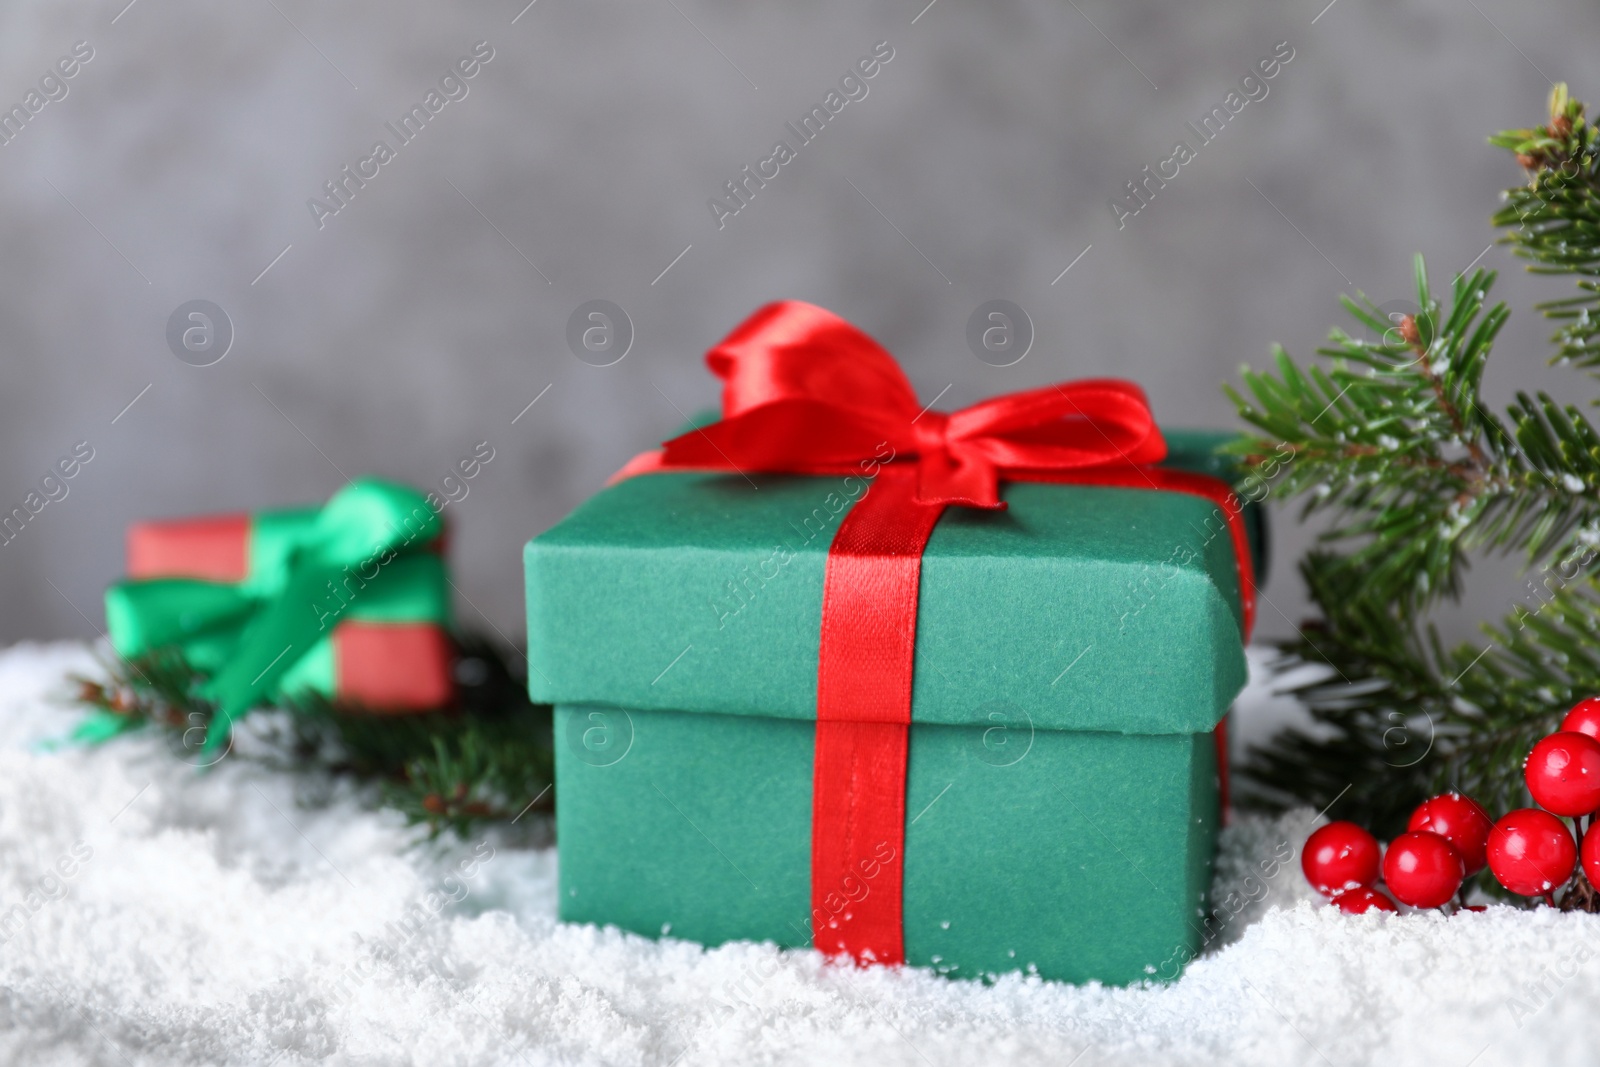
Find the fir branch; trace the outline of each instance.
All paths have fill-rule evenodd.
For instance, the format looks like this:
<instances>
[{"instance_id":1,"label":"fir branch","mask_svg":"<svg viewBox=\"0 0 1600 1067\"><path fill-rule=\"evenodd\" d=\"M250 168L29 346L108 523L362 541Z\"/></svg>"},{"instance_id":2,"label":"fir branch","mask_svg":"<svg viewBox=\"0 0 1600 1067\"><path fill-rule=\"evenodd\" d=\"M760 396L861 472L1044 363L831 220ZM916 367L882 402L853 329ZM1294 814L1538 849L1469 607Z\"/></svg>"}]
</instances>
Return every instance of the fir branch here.
<instances>
[{"instance_id":1,"label":"fir branch","mask_svg":"<svg viewBox=\"0 0 1600 1067\"><path fill-rule=\"evenodd\" d=\"M1575 405L1519 392L1502 419L1490 414L1480 397L1484 367L1508 312L1504 304L1484 305L1495 276L1482 270L1454 280L1448 309L1432 296L1418 258L1418 315L1387 324L1368 300L1344 298L1346 307L1378 340L1366 341L1337 330L1319 355L1330 363L1302 368L1277 348L1275 373L1243 372L1247 396L1228 390L1257 437L1239 447L1259 476L1278 466L1277 487L1334 516L1333 527L1301 572L1322 617L1285 646L1286 661L1323 667L1289 685L1313 716L1310 728L1285 732L1251 751L1241 774L1241 800L1261 806L1322 805L1342 795L1340 816L1364 822L1382 837L1399 833L1411 808L1429 794L1455 788L1498 813L1529 804L1521 769L1531 745L1557 727L1566 707L1600 689L1600 433ZM1582 296L1541 307L1568 324L1556 336L1560 358L1600 368L1589 312L1600 293L1600 136L1562 86L1555 87L1548 125L1492 137L1531 170L1529 186L1509 191L1495 225L1520 227L1506 237L1538 272L1577 274ZM1484 639L1446 649L1428 618L1438 600L1458 597L1469 557L1484 553L1520 553L1531 571L1523 597L1483 629Z\"/></svg>"},{"instance_id":2,"label":"fir branch","mask_svg":"<svg viewBox=\"0 0 1600 1067\"><path fill-rule=\"evenodd\" d=\"M1548 124L1536 128L1504 131L1490 138L1490 143L1509 150L1529 172L1528 184L1503 193L1504 206L1492 218L1494 226L1511 228L1502 239L1518 255L1532 261L1532 272L1577 275L1578 296L1536 305L1550 319L1565 323L1551 338L1558 348L1552 362L1569 362L1589 369L1600 367L1600 131L1586 120L1584 105L1570 98L1565 84L1559 84L1551 90Z\"/></svg>"},{"instance_id":3,"label":"fir branch","mask_svg":"<svg viewBox=\"0 0 1600 1067\"><path fill-rule=\"evenodd\" d=\"M1500 499L1521 489L1519 453L1510 432L1478 402L1483 370L1495 338L1510 313L1503 303L1484 308L1494 273L1481 270L1455 280L1448 309L1430 291L1421 256L1415 261L1419 313L1390 323L1364 295L1342 300L1353 319L1376 335L1373 341L1336 329L1320 354L1332 364L1301 369L1281 347L1275 349L1276 374L1243 370L1248 397L1225 385L1243 418L1261 433L1238 448L1246 457L1292 449L1293 461L1279 464L1278 489L1308 497L1305 512L1335 511L1341 518L1324 540L1355 545L1349 561L1386 598L1417 605L1458 591L1467 552L1482 544L1477 518L1504 510Z\"/></svg>"},{"instance_id":4,"label":"fir branch","mask_svg":"<svg viewBox=\"0 0 1600 1067\"><path fill-rule=\"evenodd\" d=\"M287 769L313 769L377 784L382 801L436 835L448 829L464 837L480 824L514 822L528 809L552 811L553 762L550 708L530 704L512 663L521 662L483 639L469 637L458 640L458 704L452 708L396 715L307 696L288 706L288 733L269 751ZM76 737L95 742L144 725L163 729L179 755L190 760L201 750L216 709L198 695L205 678L172 649L107 665L107 683L80 677L78 700L96 712Z\"/></svg>"}]
</instances>

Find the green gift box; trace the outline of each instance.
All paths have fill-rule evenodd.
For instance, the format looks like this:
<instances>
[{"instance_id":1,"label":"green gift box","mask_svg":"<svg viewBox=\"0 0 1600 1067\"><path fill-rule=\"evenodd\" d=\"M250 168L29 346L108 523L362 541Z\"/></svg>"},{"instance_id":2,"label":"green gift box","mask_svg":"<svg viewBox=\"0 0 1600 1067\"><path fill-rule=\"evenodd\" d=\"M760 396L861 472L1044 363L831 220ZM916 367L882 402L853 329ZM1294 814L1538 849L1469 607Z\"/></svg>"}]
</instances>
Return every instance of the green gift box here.
<instances>
[{"instance_id":1,"label":"green gift box","mask_svg":"<svg viewBox=\"0 0 1600 1067\"><path fill-rule=\"evenodd\" d=\"M722 413L630 462L609 487L525 548L532 697L555 706L561 917L708 943L751 938L879 963L924 965L965 978L1023 969L1054 979L1122 983L1175 975L1202 942L1222 788L1218 726L1246 677L1243 644L1254 609L1252 519L1224 481L1217 436L1181 435L1168 447L1138 386L1115 379L1069 382L1003 395L949 414L922 405L891 355L851 324L815 306L787 300L762 307L706 355L724 385Z\"/></svg>"},{"instance_id":2,"label":"green gift box","mask_svg":"<svg viewBox=\"0 0 1600 1067\"><path fill-rule=\"evenodd\" d=\"M1007 512L947 512L923 551L905 809L903 917L906 961L969 977L1022 969L1054 979L1121 983L1174 974L1202 943L1219 806L1215 729L1245 680L1237 567L1223 515L1203 497L1145 489L1017 482L1004 485ZM830 541L859 479L659 472L613 484L525 548L532 697L555 705L561 918L716 944L738 938L807 947L816 921L811 879L813 741L824 572ZM1216 450L1225 434L1169 434L1169 465L1218 475L1230 465ZM1248 504L1245 517L1260 555L1261 516ZM840 898L872 892L866 875Z\"/></svg>"},{"instance_id":3,"label":"green gift box","mask_svg":"<svg viewBox=\"0 0 1600 1067\"><path fill-rule=\"evenodd\" d=\"M443 553L443 523L425 495L402 485L365 477L350 483L325 506L140 522L128 528L128 580L109 585L105 598L108 636L117 655L129 660L163 651L178 652L188 666L209 677L207 693L218 702L225 723L261 700L292 702L315 696L369 712L400 713L439 709L454 701L454 645L449 633L449 581ZM136 721L115 714L91 719L78 735L94 739L119 732Z\"/></svg>"}]
</instances>

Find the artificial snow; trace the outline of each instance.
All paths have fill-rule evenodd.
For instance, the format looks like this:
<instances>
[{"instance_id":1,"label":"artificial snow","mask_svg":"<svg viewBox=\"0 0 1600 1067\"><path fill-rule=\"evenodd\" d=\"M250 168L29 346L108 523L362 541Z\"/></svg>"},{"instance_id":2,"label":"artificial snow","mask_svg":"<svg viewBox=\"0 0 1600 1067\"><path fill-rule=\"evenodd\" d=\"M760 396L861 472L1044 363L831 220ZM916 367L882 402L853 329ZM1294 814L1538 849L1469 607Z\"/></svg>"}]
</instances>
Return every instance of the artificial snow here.
<instances>
[{"instance_id":1,"label":"artificial snow","mask_svg":"<svg viewBox=\"0 0 1600 1067\"><path fill-rule=\"evenodd\" d=\"M1600 1041L1600 917L1495 907L1484 913L1345 916L1316 902L1299 871L1297 848L1316 820L1309 810L1276 819L1240 818L1223 833L1212 944L1177 982L1125 989L1067 986L1014 975L989 983L949 980L920 969L858 969L759 944L711 948L556 922L556 852L537 843L549 831L432 842L344 785L234 757L201 774L152 736L120 739L95 750L40 748L74 723L65 675L95 668L81 645L17 646L0 656L0 1062L48 1065L260 1064L441 1065L960 1064L1472 1064L1593 1064ZM1241 702L1241 735L1295 714L1256 683Z\"/></svg>"}]
</instances>

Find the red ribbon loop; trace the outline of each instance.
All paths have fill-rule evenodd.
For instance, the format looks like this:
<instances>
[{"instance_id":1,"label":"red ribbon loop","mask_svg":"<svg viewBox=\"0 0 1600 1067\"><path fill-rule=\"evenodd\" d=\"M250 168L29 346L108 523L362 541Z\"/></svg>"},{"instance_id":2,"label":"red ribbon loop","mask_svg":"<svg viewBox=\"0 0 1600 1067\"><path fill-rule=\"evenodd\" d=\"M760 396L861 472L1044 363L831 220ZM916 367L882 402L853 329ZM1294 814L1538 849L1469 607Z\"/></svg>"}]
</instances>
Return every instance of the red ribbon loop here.
<instances>
[{"instance_id":1,"label":"red ribbon loop","mask_svg":"<svg viewBox=\"0 0 1600 1067\"><path fill-rule=\"evenodd\" d=\"M780 301L761 308L707 354L707 364L723 381L723 421L666 442L659 467L736 469L747 472L824 473L871 456L887 441L899 459L918 463L917 503L1003 509L998 486L1004 477L1120 464L1135 465L1160 462L1167 450L1141 389L1118 379L1069 382L993 398L948 415L922 408L894 358L867 335L825 309L797 301Z\"/></svg>"}]
</instances>

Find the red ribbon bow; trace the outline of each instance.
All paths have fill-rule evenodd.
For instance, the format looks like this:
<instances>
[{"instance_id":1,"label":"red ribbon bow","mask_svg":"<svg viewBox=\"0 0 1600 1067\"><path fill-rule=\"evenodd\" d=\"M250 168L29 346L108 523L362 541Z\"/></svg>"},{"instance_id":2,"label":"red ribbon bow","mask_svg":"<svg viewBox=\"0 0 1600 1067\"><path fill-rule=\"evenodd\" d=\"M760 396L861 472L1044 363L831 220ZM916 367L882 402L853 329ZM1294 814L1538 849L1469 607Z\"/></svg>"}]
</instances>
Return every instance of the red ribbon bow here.
<instances>
[{"instance_id":1,"label":"red ribbon bow","mask_svg":"<svg viewBox=\"0 0 1600 1067\"><path fill-rule=\"evenodd\" d=\"M894 358L868 336L829 311L800 301L781 301L759 309L707 354L707 364L724 382L722 421L666 442L660 462L665 467L827 474L871 456L886 441L898 457L917 460L916 502L1000 510L999 480L1103 465L1159 463L1167 451L1142 390L1123 380L1084 380L1000 396L947 415L922 406Z\"/></svg>"},{"instance_id":2,"label":"red ribbon bow","mask_svg":"<svg viewBox=\"0 0 1600 1067\"><path fill-rule=\"evenodd\" d=\"M616 477L667 470L856 475L865 459L882 458L885 443L894 450L869 489L842 518L828 554L820 635L813 809L812 924L814 945L825 952L885 963L903 962L902 898L906 774L921 554L945 506L1003 510L1001 479L1152 488L1199 494L1216 502L1226 517L1238 560L1245 632L1253 619L1253 575L1239 503L1227 485L1207 476L1158 467L1167 450L1141 389L1120 380L1084 380L1004 395L946 415L923 407L891 354L832 312L802 302L782 300L759 309L707 354L707 364L724 382L722 420L667 441L662 450L637 456Z\"/></svg>"}]
</instances>

